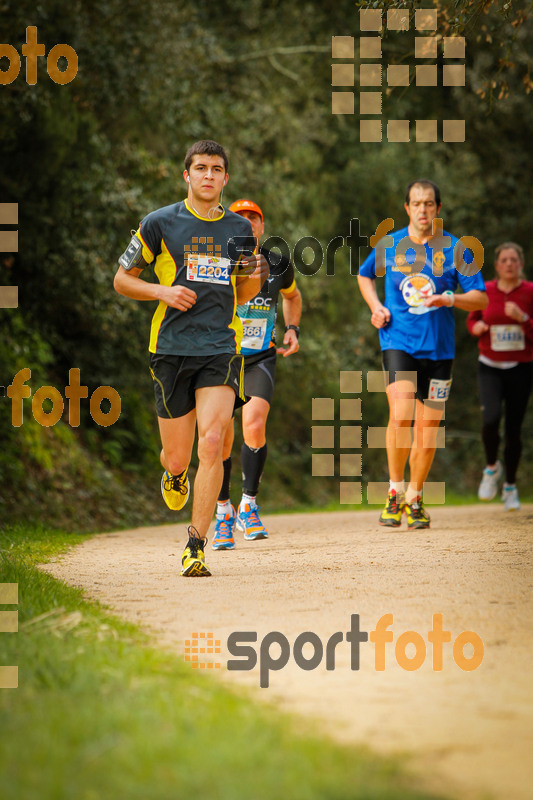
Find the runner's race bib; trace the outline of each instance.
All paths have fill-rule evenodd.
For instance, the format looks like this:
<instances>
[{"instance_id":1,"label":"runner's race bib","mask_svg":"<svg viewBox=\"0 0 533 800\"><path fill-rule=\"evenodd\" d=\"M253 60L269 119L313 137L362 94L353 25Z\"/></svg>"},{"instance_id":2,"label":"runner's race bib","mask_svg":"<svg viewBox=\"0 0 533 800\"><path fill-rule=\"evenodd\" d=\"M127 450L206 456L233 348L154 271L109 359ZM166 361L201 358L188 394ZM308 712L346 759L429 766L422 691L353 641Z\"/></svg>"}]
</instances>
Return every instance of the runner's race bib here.
<instances>
[{"instance_id":1,"label":"runner's race bib","mask_svg":"<svg viewBox=\"0 0 533 800\"><path fill-rule=\"evenodd\" d=\"M429 400L438 401L445 401L449 398L451 383L452 385L452 379L445 380L431 379L429 386L428 397Z\"/></svg>"},{"instance_id":2,"label":"runner's race bib","mask_svg":"<svg viewBox=\"0 0 533 800\"><path fill-rule=\"evenodd\" d=\"M245 348L259 351L263 349L264 342L267 329L267 319L242 319L243 331L243 337L241 343L241 348Z\"/></svg>"},{"instance_id":3,"label":"runner's race bib","mask_svg":"<svg viewBox=\"0 0 533 800\"><path fill-rule=\"evenodd\" d=\"M490 329L491 349L496 352L509 351L520 351L525 349L525 339L524 332L521 325L492 325Z\"/></svg>"},{"instance_id":4,"label":"runner's race bib","mask_svg":"<svg viewBox=\"0 0 533 800\"><path fill-rule=\"evenodd\" d=\"M195 254L187 254L187 279L193 281L229 285L230 281L230 271L231 263L230 259L215 256Z\"/></svg>"}]
</instances>

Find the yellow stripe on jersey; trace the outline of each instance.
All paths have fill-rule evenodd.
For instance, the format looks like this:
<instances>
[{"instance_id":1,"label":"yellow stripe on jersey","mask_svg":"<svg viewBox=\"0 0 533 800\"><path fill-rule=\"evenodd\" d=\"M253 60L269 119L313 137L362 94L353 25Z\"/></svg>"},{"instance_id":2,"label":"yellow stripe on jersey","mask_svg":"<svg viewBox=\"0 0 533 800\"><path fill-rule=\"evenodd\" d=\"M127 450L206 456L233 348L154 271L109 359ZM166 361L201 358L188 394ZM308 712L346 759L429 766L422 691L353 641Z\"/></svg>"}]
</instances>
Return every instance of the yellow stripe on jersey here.
<instances>
[{"instance_id":1,"label":"yellow stripe on jersey","mask_svg":"<svg viewBox=\"0 0 533 800\"><path fill-rule=\"evenodd\" d=\"M186 198L184 202L188 211L192 214L197 218L203 221L212 222L217 221L223 218L225 214L225 208L219 204L219 206L222 210L219 216L214 217L204 217L198 214L192 207Z\"/></svg>"},{"instance_id":2,"label":"yellow stripe on jersey","mask_svg":"<svg viewBox=\"0 0 533 800\"><path fill-rule=\"evenodd\" d=\"M244 358L242 358L241 363L239 378L239 388L238 395L240 399L244 402L246 401L246 396L244 386Z\"/></svg>"},{"instance_id":3,"label":"yellow stripe on jersey","mask_svg":"<svg viewBox=\"0 0 533 800\"><path fill-rule=\"evenodd\" d=\"M159 385L161 391L163 404L167 413L169 418L173 418L167 406L165 396L164 387L161 381L156 377L154 372L150 366L149 370L154 381Z\"/></svg>"},{"instance_id":4,"label":"yellow stripe on jersey","mask_svg":"<svg viewBox=\"0 0 533 800\"><path fill-rule=\"evenodd\" d=\"M296 284L294 279L291 285L287 288L283 288L280 290L282 294L289 294L293 292L296 288Z\"/></svg>"},{"instance_id":5,"label":"yellow stripe on jersey","mask_svg":"<svg viewBox=\"0 0 533 800\"><path fill-rule=\"evenodd\" d=\"M231 274L231 282L234 294L233 315L232 321L228 327L234 331L236 347L236 352L240 354L241 343L244 332L242 322L237 313L237 292L236 283L237 275L235 269Z\"/></svg>"},{"instance_id":6,"label":"yellow stripe on jersey","mask_svg":"<svg viewBox=\"0 0 533 800\"><path fill-rule=\"evenodd\" d=\"M239 398L246 402L246 397L244 383L244 358L243 358L240 371L239 386Z\"/></svg>"},{"instance_id":7,"label":"yellow stripe on jersey","mask_svg":"<svg viewBox=\"0 0 533 800\"><path fill-rule=\"evenodd\" d=\"M168 286L172 286L176 276L177 266L168 249L163 239L161 241L161 253L157 256L154 271L160 285ZM168 308L167 304L160 300L152 319L149 347L149 351L153 353L157 353L157 344L160 328Z\"/></svg>"},{"instance_id":8,"label":"yellow stripe on jersey","mask_svg":"<svg viewBox=\"0 0 533 800\"><path fill-rule=\"evenodd\" d=\"M140 227L135 234L142 244L142 254L143 258L148 265L154 260L154 255L151 250L146 243L140 232Z\"/></svg>"},{"instance_id":9,"label":"yellow stripe on jersey","mask_svg":"<svg viewBox=\"0 0 533 800\"><path fill-rule=\"evenodd\" d=\"M229 382L232 365L236 358L240 358L239 382L239 386L237 394L240 399L244 402L246 402L246 397L244 389L244 358L238 354L231 356L228 366L228 368L224 383L226 386Z\"/></svg>"}]
</instances>

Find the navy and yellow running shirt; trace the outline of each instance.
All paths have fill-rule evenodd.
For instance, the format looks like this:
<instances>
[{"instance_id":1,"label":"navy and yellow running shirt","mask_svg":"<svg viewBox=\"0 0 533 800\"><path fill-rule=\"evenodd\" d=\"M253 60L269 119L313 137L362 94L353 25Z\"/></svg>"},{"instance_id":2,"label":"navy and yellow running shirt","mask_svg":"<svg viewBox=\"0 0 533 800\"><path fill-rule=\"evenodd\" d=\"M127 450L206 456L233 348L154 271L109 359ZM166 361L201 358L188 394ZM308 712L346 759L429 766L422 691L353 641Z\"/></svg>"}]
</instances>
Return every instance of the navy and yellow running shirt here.
<instances>
[{"instance_id":1,"label":"navy and yellow running shirt","mask_svg":"<svg viewBox=\"0 0 533 800\"><path fill-rule=\"evenodd\" d=\"M142 220L136 235L142 244L142 256L152 269L154 282L167 286L184 285L197 293L196 303L186 311L175 309L160 301L152 319L149 349L152 353L172 355L194 355L203 356L238 352L242 335L242 325L236 314L236 289L237 265L242 253L251 254L256 246L249 221L225 208L213 221L195 213L186 200L153 211Z\"/></svg>"},{"instance_id":2,"label":"navy and yellow running shirt","mask_svg":"<svg viewBox=\"0 0 533 800\"><path fill-rule=\"evenodd\" d=\"M389 235L390 245L383 242L381 249L385 257L381 268L376 269L376 249L371 252L360 268L359 275L373 279L385 275L385 305L391 312L390 322L379 331L381 350L396 349L406 352L416 358L437 360L454 358L455 346L455 328L453 307L428 307L422 302L432 295L450 291L454 292L459 285L464 292L471 290L485 291L484 281L471 253L460 246L460 241L445 230L442 235L449 238L449 246L433 252L431 240L424 245L417 245L422 251L423 268L414 265L416 253L406 227ZM456 259L462 270L456 268L453 257L457 247Z\"/></svg>"},{"instance_id":3,"label":"navy and yellow running shirt","mask_svg":"<svg viewBox=\"0 0 533 800\"><path fill-rule=\"evenodd\" d=\"M267 260L269 264L269 276L263 285L258 295L246 303L237 307L237 313L243 325L243 336L241 344L241 353L246 356L266 351L270 348L275 346L275 328L277 313L277 305L279 293L291 293L296 287L294 276L294 269L291 261L284 256L260 247L259 251Z\"/></svg>"}]
</instances>

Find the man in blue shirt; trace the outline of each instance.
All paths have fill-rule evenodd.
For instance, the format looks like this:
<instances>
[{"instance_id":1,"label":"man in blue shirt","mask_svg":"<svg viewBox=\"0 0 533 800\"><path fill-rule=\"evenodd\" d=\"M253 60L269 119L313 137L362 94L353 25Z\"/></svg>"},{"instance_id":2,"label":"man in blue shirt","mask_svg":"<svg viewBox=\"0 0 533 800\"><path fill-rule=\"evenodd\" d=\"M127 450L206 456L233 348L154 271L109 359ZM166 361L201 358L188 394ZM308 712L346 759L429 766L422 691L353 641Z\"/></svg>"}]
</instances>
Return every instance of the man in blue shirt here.
<instances>
[{"instance_id":1,"label":"man in blue shirt","mask_svg":"<svg viewBox=\"0 0 533 800\"><path fill-rule=\"evenodd\" d=\"M386 443L390 482L388 500L379 520L381 525L400 527L402 513L406 513L409 529L428 528L431 520L422 503L422 490L434 457L438 428L450 390L452 367L455 349L454 306L466 311L486 308L487 302L484 282L479 272L482 261L482 251L473 258L461 240L444 231L437 216L441 208L440 190L432 181L421 179L408 185L404 206L409 218L408 226L381 239L361 267L358 279L360 290L371 311L371 322L378 329L386 378L389 409ZM380 302L375 285L376 277L385 277L385 302ZM409 458L410 480L406 491L403 474ZM464 238L475 252L475 241ZM454 293L459 286L463 293Z\"/></svg>"}]
</instances>

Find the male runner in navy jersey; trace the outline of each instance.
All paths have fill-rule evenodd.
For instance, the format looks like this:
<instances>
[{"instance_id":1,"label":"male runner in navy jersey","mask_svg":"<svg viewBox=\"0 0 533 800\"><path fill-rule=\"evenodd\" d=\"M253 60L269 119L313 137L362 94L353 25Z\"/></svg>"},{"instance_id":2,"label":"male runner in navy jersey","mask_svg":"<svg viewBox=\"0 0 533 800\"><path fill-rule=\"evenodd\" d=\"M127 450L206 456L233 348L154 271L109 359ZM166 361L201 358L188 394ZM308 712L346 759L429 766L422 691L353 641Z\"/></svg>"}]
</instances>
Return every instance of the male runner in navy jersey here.
<instances>
[{"instance_id":1,"label":"male runner in navy jersey","mask_svg":"<svg viewBox=\"0 0 533 800\"><path fill-rule=\"evenodd\" d=\"M195 480L192 516L188 543L182 558L182 576L207 576L211 574L204 560L205 539L222 479L222 449L225 435L235 407L244 401L242 356L238 355L243 326L235 313L236 306L257 294L267 275L264 259L252 255L255 245L250 222L220 206L220 196L228 178L228 160L225 150L216 142L205 139L192 146L186 154L184 178L188 186L188 199L152 212L143 219L128 248L119 260L114 286L119 293L137 300L159 300L152 322L150 340L150 369L154 382L158 420L162 444L161 461L163 466L162 491L166 503L172 510L179 510L186 502L189 491L187 473L197 426L199 465ZM138 276L149 263L152 269L154 284L147 283Z\"/></svg>"},{"instance_id":2,"label":"male runner in navy jersey","mask_svg":"<svg viewBox=\"0 0 533 800\"><path fill-rule=\"evenodd\" d=\"M390 483L387 503L379 519L381 525L398 527L405 511L409 529L430 527L430 519L422 504L422 490L434 457L438 427L450 389L455 345L453 305L466 311L486 308L488 300L479 268L457 238L432 224L441 208L440 190L433 182L424 179L415 181L408 186L404 206L409 218L409 226L384 237L361 266L358 280L361 292L372 313L371 322L378 329L386 379L390 414L386 437ZM385 275L385 303L381 302L376 291L375 278ZM409 457L410 481L405 492L404 471ZM412 445L409 440L411 425L413 429ZM454 294L458 285L464 292Z\"/></svg>"},{"instance_id":3,"label":"male runner in navy jersey","mask_svg":"<svg viewBox=\"0 0 533 800\"><path fill-rule=\"evenodd\" d=\"M277 351L285 357L297 352L302 300L294 278L294 267L288 258L260 247L259 242L264 232L263 212L255 202L242 198L231 205L229 209L250 220L260 255L264 255L269 264L269 276L258 295L237 308L237 313L243 323L244 333L241 343L241 352L244 356L244 382L246 395L251 398L242 411L243 439L241 458L243 480L241 501L236 513L230 501L231 450L233 443L233 426L229 426L224 447L224 477L218 501L213 549L234 549L233 527L243 533L246 540L267 539L268 533L259 516L256 500L260 481L267 455L266 424L273 394ZM281 292L285 325L284 348L275 349L275 331L278 297Z\"/></svg>"}]
</instances>

